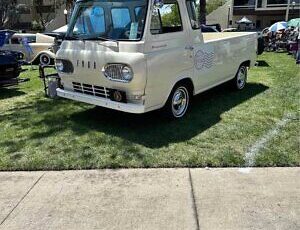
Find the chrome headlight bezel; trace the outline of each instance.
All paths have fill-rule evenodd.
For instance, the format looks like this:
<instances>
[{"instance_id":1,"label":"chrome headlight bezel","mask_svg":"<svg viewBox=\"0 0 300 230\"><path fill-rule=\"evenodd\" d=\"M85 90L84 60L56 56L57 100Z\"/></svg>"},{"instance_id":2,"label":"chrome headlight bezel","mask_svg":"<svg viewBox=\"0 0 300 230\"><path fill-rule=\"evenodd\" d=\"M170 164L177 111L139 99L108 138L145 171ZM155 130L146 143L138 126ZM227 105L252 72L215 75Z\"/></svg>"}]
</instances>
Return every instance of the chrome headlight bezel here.
<instances>
[{"instance_id":1,"label":"chrome headlight bezel","mask_svg":"<svg viewBox=\"0 0 300 230\"><path fill-rule=\"evenodd\" d=\"M129 65L121 63L109 63L104 66L103 65L102 71L103 75L108 79L112 81L118 82L127 83L131 82L134 76L133 70L132 69Z\"/></svg>"},{"instance_id":2,"label":"chrome headlight bezel","mask_svg":"<svg viewBox=\"0 0 300 230\"><path fill-rule=\"evenodd\" d=\"M55 62L55 66L56 70L60 73L72 73L74 72L74 68L72 62L68 60L62 59L56 59Z\"/></svg>"}]
</instances>

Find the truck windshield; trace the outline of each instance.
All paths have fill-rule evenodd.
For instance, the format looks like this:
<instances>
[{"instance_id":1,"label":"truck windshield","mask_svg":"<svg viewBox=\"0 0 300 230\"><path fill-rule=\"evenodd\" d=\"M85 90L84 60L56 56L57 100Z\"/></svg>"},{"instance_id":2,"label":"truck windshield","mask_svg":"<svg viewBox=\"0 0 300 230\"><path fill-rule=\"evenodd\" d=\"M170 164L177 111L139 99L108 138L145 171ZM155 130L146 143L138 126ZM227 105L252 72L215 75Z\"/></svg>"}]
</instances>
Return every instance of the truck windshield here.
<instances>
[{"instance_id":1,"label":"truck windshield","mask_svg":"<svg viewBox=\"0 0 300 230\"><path fill-rule=\"evenodd\" d=\"M70 40L74 39L91 40L140 40L142 37L145 23L148 1L149 0L138 0L134 1L130 0L95 0L91 1L81 1L76 4L69 26L66 38Z\"/></svg>"}]
</instances>

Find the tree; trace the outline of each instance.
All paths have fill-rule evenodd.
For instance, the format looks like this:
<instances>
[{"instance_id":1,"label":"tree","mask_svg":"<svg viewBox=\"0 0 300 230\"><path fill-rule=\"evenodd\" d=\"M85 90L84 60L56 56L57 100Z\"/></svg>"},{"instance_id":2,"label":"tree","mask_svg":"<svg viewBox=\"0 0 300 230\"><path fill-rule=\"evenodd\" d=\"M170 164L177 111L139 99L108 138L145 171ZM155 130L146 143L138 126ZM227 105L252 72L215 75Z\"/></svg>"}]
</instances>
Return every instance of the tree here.
<instances>
[{"instance_id":1,"label":"tree","mask_svg":"<svg viewBox=\"0 0 300 230\"><path fill-rule=\"evenodd\" d=\"M37 16L36 21L39 25L40 24L43 30L45 29L47 23L51 20L53 15L55 15L56 10L60 8L62 5L66 3L66 0L48 0L48 5L46 6L44 5L44 1L42 0L33 0L33 5Z\"/></svg>"},{"instance_id":2,"label":"tree","mask_svg":"<svg viewBox=\"0 0 300 230\"><path fill-rule=\"evenodd\" d=\"M66 8L69 12L70 11L72 10L74 6L75 0L66 0Z\"/></svg>"},{"instance_id":3,"label":"tree","mask_svg":"<svg viewBox=\"0 0 300 230\"><path fill-rule=\"evenodd\" d=\"M16 8L17 0L0 0L0 28L4 28L10 26L8 25L12 25L15 21L16 19L15 14L16 16Z\"/></svg>"},{"instance_id":4,"label":"tree","mask_svg":"<svg viewBox=\"0 0 300 230\"><path fill-rule=\"evenodd\" d=\"M175 26L179 26L181 22L180 15L178 10L178 6L174 4L175 5L171 5L169 10L166 8L165 7L166 12L162 16L162 20L165 24L163 25L169 27Z\"/></svg>"}]
</instances>

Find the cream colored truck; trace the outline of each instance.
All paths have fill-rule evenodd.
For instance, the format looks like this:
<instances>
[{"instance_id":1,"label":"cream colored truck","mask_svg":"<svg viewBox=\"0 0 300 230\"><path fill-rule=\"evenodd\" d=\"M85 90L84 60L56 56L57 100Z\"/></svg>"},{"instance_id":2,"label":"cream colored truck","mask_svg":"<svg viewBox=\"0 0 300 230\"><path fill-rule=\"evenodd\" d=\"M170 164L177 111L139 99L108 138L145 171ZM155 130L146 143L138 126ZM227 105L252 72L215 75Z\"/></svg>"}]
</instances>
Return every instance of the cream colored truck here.
<instances>
[{"instance_id":1,"label":"cream colored truck","mask_svg":"<svg viewBox=\"0 0 300 230\"><path fill-rule=\"evenodd\" d=\"M255 64L256 56L257 38L256 33L201 33L196 10L200 1L186 0L156 1L150 0L78 0L76 4L66 38L57 54L56 65L61 81L61 86L57 90L58 96L95 105L131 113L142 113L163 108L168 115L175 118L183 117L190 105L191 97L229 80L239 90L244 89L247 78L247 69Z\"/></svg>"}]
</instances>

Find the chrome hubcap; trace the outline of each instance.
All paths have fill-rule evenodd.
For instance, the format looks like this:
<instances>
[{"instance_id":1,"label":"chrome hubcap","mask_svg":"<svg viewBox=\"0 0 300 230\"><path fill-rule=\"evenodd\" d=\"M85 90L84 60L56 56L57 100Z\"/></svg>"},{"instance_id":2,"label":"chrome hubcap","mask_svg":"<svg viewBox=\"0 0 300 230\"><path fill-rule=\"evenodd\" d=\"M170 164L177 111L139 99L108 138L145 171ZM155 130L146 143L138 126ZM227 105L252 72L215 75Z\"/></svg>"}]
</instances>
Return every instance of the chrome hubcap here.
<instances>
[{"instance_id":1,"label":"chrome hubcap","mask_svg":"<svg viewBox=\"0 0 300 230\"><path fill-rule=\"evenodd\" d=\"M41 55L41 60L42 64L47 64L45 65L50 64L50 60L48 56L44 55L42 57Z\"/></svg>"},{"instance_id":2,"label":"chrome hubcap","mask_svg":"<svg viewBox=\"0 0 300 230\"><path fill-rule=\"evenodd\" d=\"M246 80L246 72L245 68L241 68L239 71L237 78L237 85L239 89L243 88L245 86Z\"/></svg>"},{"instance_id":3,"label":"chrome hubcap","mask_svg":"<svg viewBox=\"0 0 300 230\"><path fill-rule=\"evenodd\" d=\"M187 109L189 101L189 97L187 89L184 87L179 87L175 92L173 96L172 103L172 111L174 116L176 117L180 117L184 115Z\"/></svg>"}]
</instances>

